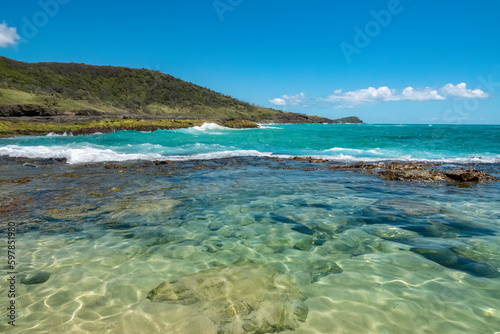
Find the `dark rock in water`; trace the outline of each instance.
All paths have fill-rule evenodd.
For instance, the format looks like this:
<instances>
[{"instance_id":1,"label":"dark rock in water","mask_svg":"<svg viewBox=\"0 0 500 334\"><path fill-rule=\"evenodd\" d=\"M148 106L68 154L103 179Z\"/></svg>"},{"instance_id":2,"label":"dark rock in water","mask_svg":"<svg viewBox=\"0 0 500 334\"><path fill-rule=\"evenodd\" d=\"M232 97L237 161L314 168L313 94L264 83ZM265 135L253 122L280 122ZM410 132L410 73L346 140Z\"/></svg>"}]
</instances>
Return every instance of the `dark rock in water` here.
<instances>
[{"instance_id":1,"label":"dark rock in water","mask_svg":"<svg viewBox=\"0 0 500 334\"><path fill-rule=\"evenodd\" d=\"M447 177L452 180L458 182L476 182L495 181L499 181L499 179L488 174L482 171L460 169L456 170L444 171L442 173Z\"/></svg>"},{"instance_id":2,"label":"dark rock in water","mask_svg":"<svg viewBox=\"0 0 500 334\"><path fill-rule=\"evenodd\" d=\"M421 236L427 238L449 238L468 237L469 235L463 231L459 229L453 227L446 222L432 222L432 223L423 221L425 222L410 224L404 226L400 226L401 229L418 233ZM479 231L476 235L483 235Z\"/></svg>"},{"instance_id":3,"label":"dark rock in water","mask_svg":"<svg viewBox=\"0 0 500 334\"><path fill-rule=\"evenodd\" d=\"M174 234L169 234L162 237L158 237L154 242L147 246L153 246L164 245L177 241L184 240L182 235Z\"/></svg>"},{"instance_id":4,"label":"dark rock in water","mask_svg":"<svg viewBox=\"0 0 500 334\"><path fill-rule=\"evenodd\" d=\"M448 268L465 272L471 275L478 277L493 278L500 277L500 273L498 268L484 263L480 263L464 257L459 256L451 250L441 250L421 248L411 248L410 251L423 256L428 259L441 265Z\"/></svg>"},{"instance_id":5,"label":"dark rock in water","mask_svg":"<svg viewBox=\"0 0 500 334\"><path fill-rule=\"evenodd\" d=\"M314 242L312 238L309 237L302 240L296 244L295 243L294 248L299 250L306 251L310 250L312 247Z\"/></svg>"},{"instance_id":6,"label":"dark rock in water","mask_svg":"<svg viewBox=\"0 0 500 334\"><path fill-rule=\"evenodd\" d=\"M318 246L322 246L327 241L328 237L329 236L325 233L321 233L316 235L313 240L313 245Z\"/></svg>"},{"instance_id":7,"label":"dark rock in water","mask_svg":"<svg viewBox=\"0 0 500 334\"><path fill-rule=\"evenodd\" d=\"M111 229L120 230L129 229L133 227L130 223L125 222L119 223L121 222L108 222L101 225L104 225L107 229Z\"/></svg>"},{"instance_id":8,"label":"dark rock in water","mask_svg":"<svg viewBox=\"0 0 500 334\"><path fill-rule=\"evenodd\" d=\"M271 214L271 218L276 221L279 222L283 223L290 226L292 230L307 235L312 235L314 234L314 230L304 225L289 218L273 214Z\"/></svg>"},{"instance_id":9,"label":"dark rock in water","mask_svg":"<svg viewBox=\"0 0 500 334\"><path fill-rule=\"evenodd\" d=\"M103 167L106 169L126 169L127 167L128 166L117 164L108 164Z\"/></svg>"},{"instance_id":10,"label":"dark rock in water","mask_svg":"<svg viewBox=\"0 0 500 334\"><path fill-rule=\"evenodd\" d=\"M473 224L469 224L461 222L446 222L435 221L431 223L427 222L423 222L420 224L412 224L401 226L399 227L402 229L415 232L424 237L447 238L469 237L478 236L488 236L495 235L496 231Z\"/></svg>"},{"instance_id":11,"label":"dark rock in water","mask_svg":"<svg viewBox=\"0 0 500 334\"><path fill-rule=\"evenodd\" d=\"M443 180L443 177L439 175L436 175L427 169L421 168L416 168L414 169L400 169L380 171L378 174L383 178L387 180L394 181L411 181L428 182L432 182L436 181Z\"/></svg>"},{"instance_id":12,"label":"dark rock in water","mask_svg":"<svg viewBox=\"0 0 500 334\"><path fill-rule=\"evenodd\" d=\"M335 249L343 253L348 254L353 257L360 256L367 254L373 254L376 250L376 244L374 244L363 242L352 242L352 240L348 240L344 241L338 238L334 244Z\"/></svg>"},{"instance_id":13,"label":"dark rock in water","mask_svg":"<svg viewBox=\"0 0 500 334\"><path fill-rule=\"evenodd\" d=\"M214 253L220 250L223 245L220 241L214 240L209 240L205 242L202 245L206 247L208 252L210 253Z\"/></svg>"},{"instance_id":14,"label":"dark rock in water","mask_svg":"<svg viewBox=\"0 0 500 334\"><path fill-rule=\"evenodd\" d=\"M446 222L444 224L447 230L456 233L458 237L462 237L485 236L492 236L496 234L496 231L491 229L487 228L474 224L469 224L462 222Z\"/></svg>"},{"instance_id":15,"label":"dark rock in water","mask_svg":"<svg viewBox=\"0 0 500 334\"><path fill-rule=\"evenodd\" d=\"M265 220L266 216L263 214L257 214L253 216L253 219L257 222L263 222L261 221Z\"/></svg>"},{"instance_id":16,"label":"dark rock in water","mask_svg":"<svg viewBox=\"0 0 500 334\"><path fill-rule=\"evenodd\" d=\"M220 229L225 226L224 223L220 222L213 222L208 225L208 229L212 231L216 231Z\"/></svg>"},{"instance_id":17,"label":"dark rock in water","mask_svg":"<svg viewBox=\"0 0 500 334\"><path fill-rule=\"evenodd\" d=\"M382 239L393 242L413 246L415 246L414 241L416 235L412 233L408 233L406 230L397 228L383 228L379 230L371 230L370 233Z\"/></svg>"},{"instance_id":18,"label":"dark rock in water","mask_svg":"<svg viewBox=\"0 0 500 334\"><path fill-rule=\"evenodd\" d=\"M317 282L323 277L333 274L339 274L343 272L343 269L336 264L336 263L332 261L322 260L317 260L312 263L308 269L311 277L311 283Z\"/></svg>"},{"instance_id":19,"label":"dark rock in water","mask_svg":"<svg viewBox=\"0 0 500 334\"><path fill-rule=\"evenodd\" d=\"M154 302L169 302L185 305L187 311L202 317L209 323L211 327L217 328L217 333L272 333L297 329L300 323L307 319L308 307L303 301L304 297L301 293L291 282L289 277L281 273L273 267L253 264L245 264L219 268L213 268L190 275L184 276L176 280L163 282L157 287L149 292L147 298ZM190 332L188 328L176 328L176 332ZM179 322L179 326L189 326L189 321Z\"/></svg>"},{"instance_id":20,"label":"dark rock in water","mask_svg":"<svg viewBox=\"0 0 500 334\"><path fill-rule=\"evenodd\" d=\"M472 222L462 221L451 221L447 211L441 207L412 201L384 199L386 200L380 200L361 211L360 215L364 223L368 225L385 225L396 226L401 229L409 231L415 232L424 237L441 238L450 238L480 236L488 236L495 235L496 231Z\"/></svg>"},{"instance_id":21,"label":"dark rock in water","mask_svg":"<svg viewBox=\"0 0 500 334\"><path fill-rule=\"evenodd\" d=\"M272 219L278 222L280 222L286 224L297 224L297 222L287 217L277 215L273 213L270 214L270 215Z\"/></svg>"},{"instance_id":22,"label":"dark rock in water","mask_svg":"<svg viewBox=\"0 0 500 334\"><path fill-rule=\"evenodd\" d=\"M310 203L306 206L310 207L323 209L327 210L331 210L336 209L332 206L327 204L317 203Z\"/></svg>"},{"instance_id":23,"label":"dark rock in water","mask_svg":"<svg viewBox=\"0 0 500 334\"><path fill-rule=\"evenodd\" d=\"M46 272L38 271L30 273L29 273L25 275L21 275L19 276L21 284L30 285L40 284L45 282L50 278L51 274Z\"/></svg>"},{"instance_id":24,"label":"dark rock in water","mask_svg":"<svg viewBox=\"0 0 500 334\"><path fill-rule=\"evenodd\" d=\"M186 246L195 246L195 247L200 245L201 243L200 241L191 239L185 239L187 240L183 240L176 242L176 244Z\"/></svg>"},{"instance_id":25,"label":"dark rock in water","mask_svg":"<svg viewBox=\"0 0 500 334\"><path fill-rule=\"evenodd\" d=\"M307 235L313 235L315 231L306 226L302 224L298 223L297 223L293 225L295 226L290 227L292 228L291 229L297 232Z\"/></svg>"},{"instance_id":26,"label":"dark rock in water","mask_svg":"<svg viewBox=\"0 0 500 334\"><path fill-rule=\"evenodd\" d=\"M289 158L289 160L298 161L303 161L311 163L325 163L329 161L324 159L320 159L309 157L302 157L297 156Z\"/></svg>"},{"instance_id":27,"label":"dark rock in water","mask_svg":"<svg viewBox=\"0 0 500 334\"><path fill-rule=\"evenodd\" d=\"M394 162L379 167L387 169L377 173L384 179L392 181L412 181L425 182L446 181L450 181L462 183L467 182L493 182L500 181L499 179L484 172L471 169L455 169L447 171L444 171L436 169L428 169L423 167L423 164L411 163L403 164Z\"/></svg>"},{"instance_id":28,"label":"dark rock in water","mask_svg":"<svg viewBox=\"0 0 500 334\"><path fill-rule=\"evenodd\" d=\"M336 208L331 205L320 203L308 203L305 201L301 200L299 201L295 201L291 204L297 205L295 206L309 207L323 209L328 210L332 210Z\"/></svg>"}]
</instances>

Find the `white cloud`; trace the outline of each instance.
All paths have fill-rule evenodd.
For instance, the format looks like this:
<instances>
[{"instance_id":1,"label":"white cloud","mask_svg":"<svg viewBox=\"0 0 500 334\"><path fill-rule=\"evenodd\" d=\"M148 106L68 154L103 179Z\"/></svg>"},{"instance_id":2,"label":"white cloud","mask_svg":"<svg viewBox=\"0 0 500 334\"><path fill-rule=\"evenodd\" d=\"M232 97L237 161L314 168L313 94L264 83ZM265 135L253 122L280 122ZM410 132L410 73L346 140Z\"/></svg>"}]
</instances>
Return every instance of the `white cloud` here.
<instances>
[{"instance_id":1,"label":"white cloud","mask_svg":"<svg viewBox=\"0 0 500 334\"><path fill-rule=\"evenodd\" d=\"M15 45L20 38L20 37L17 33L17 32L16 28L12 27L8 27L5 21L0 25L0 47L4 47L4 48L10 45Z\"/></svg>"},{"instance_id":2,"label":"white cloud","mask_svg":"<svg viewBox=\"0 0 500 334\"><path fill-rule=\"evenodd\" d=\"M269 102L275 105L282 106L286 105L286 101L284 99L280 98L274 98L276 99L269 100Z\"/></svg>"},{"instance_id":3,"label":"white cloud","mask_svg":"<svg viewBox=\"0 0 500 334\"><path fill-rule=\"evenodd\" d=\"M412 87L406 87L402 92L402 99L414 101L438 100L442 100L446 99L446 98L440 95L437 90L434 90L428 87L424 89L415 89Z\"/></svg>"},{"instance_id":4,"label":"white cloud","mask_svg":"<svg viewBox=\"0 0 500 334\"><path fill-rule=\"evenodd\" d=\"M324 101L345 103L350 104L356 104L370 102L377 102L393 100L394 98L394 92L387 87L381 87L377 89L372 87L366 89L362 89L354 91L349 91L342 94L342 90L337 90L331 95L327 97Z\"/></svg>"},{"instance_id":5,"label":"white cloud","mask_svg":"<svg viewBox=\"0 0 500 334\"><path fill-rule=\"evenodd\" d=\"M430 88L431 87L421 88L407 87L402 90L392 89L388 87L384 86L378 88L370 87L368 88L345 92L341 89L334 90L334 93L324 98L319 98L315 100L324 103L330 103L335 108L350 108L364 104L373 103L378 103L392 101L421 101L442 100L462 98L486 98L490 96L480 89L468 89L466 83L460 83L456 85L449 83L438 89ZM305 93L301 93L294 95L285 95L268 101L273 104L281 106L294 106L299 105L303 107L307 107L306 102L311 102L311 99L307 99Z\"/></svg>"},{"instance_id":6,"label":"white cloud","mask_svg":"<svg viewBox=\"0 0 500 334\"><path fill-rule=\"evenodd\" d=\"M341 89L335 90L333 94L325 98L317 99L320 101L333 103L335 108L345 108L367 103L377 103L391 101L418 101L441 100L445 100L449 98L485 98L489 95L480 89L468 90L465 83L454 85L450 83L437 90L428 87L424 88L419 88L407 87L401 91L383 86L378 88L370 87L366 89L344 92Z\"/></svg>"},{"instance_id":7,"label":"white cloud","mask_svg":"<svg viewBox=\"0 0 500 334\"><path fill-rule=\"evenodd\" d=\"M439 94L438 91L428 88L422 89L415 89L412 87L408 87L401 91L383 86L378 88L371 87L354 91L349 91L344 93L340 90L336 90L333 94L321 100L327 102L336 102L348 105L354 105L366 103L374 103L390 101L394 101L409 100L413 101L436 100L441 100L446 99Z\"/></svg>"},{"instance_id":8,"label":"white cloud","mask_svg":"<svg viewBox=\"0 0 500 334\"><path fill-rule=\"evenodd\" d=\"M465 98L485 98L489 96L489 95L480 89L476 89L472 90L467 88L466 83L462 83L455 85L450 83L442 87L441 90L442 94L452 97Z\"/></svg>"},{"instance_id":9,"label":"white cloud","mask_svg":"<svg viewBox=\"0 0 500 334\"><path fill-rule=\"evenodd\" d=\"M275 98L271 100L269 100L269 102L276 105L283 106L287 105L294 106L301 104L303 104L306 98L305 93L298 93L300 94L292 95L284 95L280 98Z\"/></svg>"}]
</instances>

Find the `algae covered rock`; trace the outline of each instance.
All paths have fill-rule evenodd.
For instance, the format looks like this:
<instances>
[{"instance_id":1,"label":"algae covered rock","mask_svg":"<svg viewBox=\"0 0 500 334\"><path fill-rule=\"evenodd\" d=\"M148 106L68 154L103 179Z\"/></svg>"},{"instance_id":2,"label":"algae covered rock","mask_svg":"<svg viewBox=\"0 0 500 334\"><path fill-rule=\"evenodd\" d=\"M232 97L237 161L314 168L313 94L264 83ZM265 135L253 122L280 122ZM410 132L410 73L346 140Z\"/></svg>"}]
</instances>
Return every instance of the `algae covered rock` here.
<instances>
[{"instance_id":1,"label":"algae covered rock","mask_svg":"<svg viewBox=\"0 0 500 334\"><path fill-rule=\"evenodd\" d=\"M224 127L233 128L256 128L260 127L256 123L246 120L230 120L228 121L227 121L222 124Z\"/></svg>"},{"instance_id":2,"label":"algae covered rock","mask_svg":"<svg viewBox=\"0 0 500 334\"><path fill-rule=\"evenodd\" d=\"M226 267L213 268L190 275L184 276L176 280L163 282L157 287L149 292L147 298L154 302L168 302L186 305L213 322L218 333L271 333L298 328L299 322L303 322L307 319L308 308L301 293L291 282L288 276L281 274L274 268L269 266L249 264Z\"/></svg>"},{"instance_id":3,"label":"algae covered rock","mask_svg":"<svg viewBox=\"0 0 500 334\"><path fill-rule=\"evenodd\" d=\"M21 284L28 285L33 285L40 284L45 282L50 278L51 274L46 272L39 271L35 271L30 273L21 275L19 276Z\"/></svg>"}]
</instances>

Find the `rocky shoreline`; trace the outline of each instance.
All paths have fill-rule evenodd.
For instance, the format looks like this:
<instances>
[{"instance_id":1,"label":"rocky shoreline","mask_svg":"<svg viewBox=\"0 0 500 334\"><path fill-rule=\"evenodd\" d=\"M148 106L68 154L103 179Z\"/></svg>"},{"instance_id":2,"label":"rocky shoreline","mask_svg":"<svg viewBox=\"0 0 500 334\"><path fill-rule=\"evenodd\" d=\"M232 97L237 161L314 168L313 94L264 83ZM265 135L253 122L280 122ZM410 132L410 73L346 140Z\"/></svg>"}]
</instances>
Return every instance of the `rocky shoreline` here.
<instances>
[{"instance_id":1,"label":"rocky shoreline","mask_svg":"<svg viewBox=\"0 0 500 334\"><path fill-rule=\"evenodd\" d=\"M101 165L107 170L115 170L119 173L130 171L149 174L154 173L157 168L174 170L192 167L198 170L206 169L208 170L248 164L254 166L266 166L272 169L295 169L307 171L329 170L333 172L338 171L351 171L375 176L388 181L423 183L433 183L455 185L463 187L481 183L498 182L500 179L484 171L473 168L451 168L441 163L415 162L386 162L368 163L360 162L356 164L343 164L327 160L308 157L292 157L287 159L270 157L230 157L221 159L176 161L166 160L150 161L99 162L83 164L84 166ZM66 164L66 158L42 159L20 158L0 156L0 161L9 161L31 167L37 167L48 165ZM2 182L26 183L31 180L21 179L23 180L0 180Z\"/></svg>"},{"instance_id":2,"label":"rocky shoreline","mask_svg":"<svg viewBox=\"0 0 500 334\"><path fill-rule=\"evenodd\" d=\"M108 133L123 130L152 131L160 129L177 129L200 126L206 122L213 122L219 125L231 128L257 128L258 124L245 120L227 120L215 122L207 119L200 119L172 117L137 114L104 113L94 110L65 111L36 105L19 105L9 106L1 105L0 110L0 138L19 136L42 136L52 133L59 134L70 133L74 135L86 135L96 133Z\"/></svg>"},{"instance_id":3,"label":"rocky shoreline","mask_svg":"<svg viewBox=\"0 0 500 334\"><path fill-rule=\"evenodd\" d=\"M447 170L445 169L431 168L443 166L444 165L439 163L417 162L388 162L368 163L360 162L356 164L336 165L328 165L326 168L333 170L345 170L362 171L371 174L376 174L385 180L394 181L432 182L476 183L491 182L500 181L500 179L486 173L486 172L473 169L463 169L465 168ZM314 163L325 163L329 162L328 160L311 158L312 157L294 157L290 160Z\"/></svg>"},{"instance_id":4,"label":"rocky shoreline","mask_svg":"<svg viewBox=\"0 0 500 334\"><path fill-rule=\"evenodd\" d=\"M83 135L97 133L108 133L123 130L152 131L160 129L177 129L198 126L208 122L231 128L257 128L258 124L250 120L238 119L218 119L198 118L190 116L182 117L177 116L122 113L106 113L90 109L82 110L62 110L36 105L18 104L20 105L0 105L0 137L25 136L42 136L52 133L58 134L71 133L75 135ZM294 114L282 120L283 123L304 124L315 124L319 122L317 117L300 114ZM319 120L329 124L362 123L357 117L348 117L334 120L319 117Z\"/></svg>"}]
</instances>

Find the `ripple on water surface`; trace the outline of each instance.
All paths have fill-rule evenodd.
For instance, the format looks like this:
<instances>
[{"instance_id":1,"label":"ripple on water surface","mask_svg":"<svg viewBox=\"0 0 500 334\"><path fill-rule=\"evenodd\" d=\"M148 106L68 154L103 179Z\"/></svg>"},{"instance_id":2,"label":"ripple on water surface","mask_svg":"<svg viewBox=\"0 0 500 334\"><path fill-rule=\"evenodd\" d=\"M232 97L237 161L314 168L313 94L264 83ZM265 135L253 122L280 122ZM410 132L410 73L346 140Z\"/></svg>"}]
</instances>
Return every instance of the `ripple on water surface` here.
<instances>
[{"instance_id":1,"label":"ripple on water surface","mask_svg":"<svg viewBox=\"0 0 500 334\"><path fill-rule=\"evenodd\" d=\"M47 165L30 173L13 163L4 163L5 178L18 181L20 173L32 176L30 182L0 183L3 213L7 220L18 223L18 273L24 276L17 286L18 326L11 332L24 333L218 333L269 332L322 333L493 333L500 329L500 280L498 276L500 261L498 185L493 184L467 188L414 184L396 184L353 172L305 171L290 163L290 169L271 169L257 159L251 163L217 166L198 162L145 166L138 164L106 168L102 165L79 166ZM6 295L0 295L0 303L7 304Z\"/></svg>"}]
</instances>

